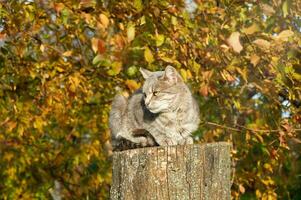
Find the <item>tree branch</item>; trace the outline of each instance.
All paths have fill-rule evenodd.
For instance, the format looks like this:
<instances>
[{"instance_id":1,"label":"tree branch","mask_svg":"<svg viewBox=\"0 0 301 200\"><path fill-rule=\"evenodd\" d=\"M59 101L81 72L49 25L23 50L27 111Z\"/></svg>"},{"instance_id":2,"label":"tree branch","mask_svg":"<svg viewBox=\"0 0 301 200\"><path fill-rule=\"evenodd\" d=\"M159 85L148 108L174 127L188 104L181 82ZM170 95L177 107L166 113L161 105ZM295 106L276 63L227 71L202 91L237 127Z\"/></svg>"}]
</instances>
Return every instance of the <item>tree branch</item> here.
<instances>
[{"instance_id":1,"label":"tree branch","mask_svg":"<svg viewBox=\"0 0 301 200\"><path fill-rule=\"evenodd\" d=\"M248 128L244 126L239 125L235 125L240 128L242 129L240 129L236 128L223 125L218 124L213 122L205 122L205 124L221 128L230 130L238 132L241 132L242 130L243 129L253 132L271 133L275 133L281 131L281 129L274 129L270 130L264 129L254 129ZM297 132L300 131L301 131L301 129L293 128L292 130Z\"/></svg>"}]
</instances>

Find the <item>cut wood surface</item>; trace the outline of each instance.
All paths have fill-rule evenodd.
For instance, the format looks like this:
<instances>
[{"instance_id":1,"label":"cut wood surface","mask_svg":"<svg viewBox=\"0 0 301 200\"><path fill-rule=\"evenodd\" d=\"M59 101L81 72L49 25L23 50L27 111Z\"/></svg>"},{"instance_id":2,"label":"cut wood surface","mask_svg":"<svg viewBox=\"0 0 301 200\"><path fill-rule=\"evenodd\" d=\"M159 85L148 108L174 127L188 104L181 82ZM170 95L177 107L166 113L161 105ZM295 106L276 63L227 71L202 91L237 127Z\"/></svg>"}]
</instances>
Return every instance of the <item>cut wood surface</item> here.
<instances>
[{"instance_id":1,"label":"cut wood surface","mask_svg":"<svg viewBox=\"0 0 301 200\"><path fill-rule=\"evenodd\" d=\"M230 177L231 167L230 152L231 144L224 142L216 143L172 146L162 147L153 147L136 149L119 152L114 152L113 159L113 180L110 194L112 200L170 200L184 200L188 199L209 200L226 200L230 199L230 192L231 184Z\"/></svg>"}]
</instances>

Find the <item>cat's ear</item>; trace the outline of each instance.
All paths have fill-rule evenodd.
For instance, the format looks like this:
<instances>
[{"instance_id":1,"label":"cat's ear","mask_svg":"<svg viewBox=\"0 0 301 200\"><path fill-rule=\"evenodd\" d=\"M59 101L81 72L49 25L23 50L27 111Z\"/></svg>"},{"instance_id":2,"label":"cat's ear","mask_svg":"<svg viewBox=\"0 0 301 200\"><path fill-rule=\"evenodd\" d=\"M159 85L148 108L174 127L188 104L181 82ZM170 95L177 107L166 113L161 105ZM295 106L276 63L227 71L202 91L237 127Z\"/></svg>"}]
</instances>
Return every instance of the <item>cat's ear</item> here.
<instances>
[{"instance_id":1,"label":"cat's ear","mask_svg":"<svg viewBox=\"0 0 301 200\"><path fill-rule=\"evenodd\" d=\"M164 78L170 82L170 83L174 84L178 82L182 81L182 80L175 68L169 65L169 67L168 65L165 69Z\"/></svg>"},{"instance_id":2,"label":"cat's ear","mask_svg":"<svg viewBox=\"0 0 301 200\"><path fill-rule=\"evenodd\" d=\"M144 79L147 79L150 75L151 77L152 72L148 70L141 67L140 68L139 70L142 75Z\"/></svg>"}]
</instances>

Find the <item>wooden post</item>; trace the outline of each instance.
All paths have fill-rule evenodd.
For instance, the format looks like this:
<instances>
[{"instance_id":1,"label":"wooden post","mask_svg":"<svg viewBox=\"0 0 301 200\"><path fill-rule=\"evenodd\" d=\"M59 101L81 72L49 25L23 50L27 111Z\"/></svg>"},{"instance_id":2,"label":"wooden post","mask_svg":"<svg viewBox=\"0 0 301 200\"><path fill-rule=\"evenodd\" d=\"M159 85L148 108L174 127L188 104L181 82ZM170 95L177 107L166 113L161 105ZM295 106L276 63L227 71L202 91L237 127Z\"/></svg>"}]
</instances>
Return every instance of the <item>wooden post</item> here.
<instances>
[{"instance_id":1,"label":"wooden post","mask_svg":"<svg viewBox=\"0 0 301 200\"><path fill-rule=\"evenodd\" d=\"M204 200L230 200L230 167L231 169L230 152L231 144L224 142L215 143L178 146L159 147L155 147L136 149L119 152L114 152L113 159L113 181L110 194L112 200L189 200L193 199Z\"/></svg>"}]
</instances>

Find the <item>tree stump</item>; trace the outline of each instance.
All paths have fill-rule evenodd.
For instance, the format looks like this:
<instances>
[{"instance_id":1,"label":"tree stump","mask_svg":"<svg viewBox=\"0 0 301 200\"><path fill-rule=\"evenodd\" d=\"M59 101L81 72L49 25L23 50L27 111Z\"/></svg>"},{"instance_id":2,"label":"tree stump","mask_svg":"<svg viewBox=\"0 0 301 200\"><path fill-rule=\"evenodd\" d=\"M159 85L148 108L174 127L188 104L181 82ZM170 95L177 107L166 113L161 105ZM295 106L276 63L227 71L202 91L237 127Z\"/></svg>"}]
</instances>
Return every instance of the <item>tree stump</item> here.
<instances>
[{"instance_id":1,"label":"tree stump","mask_svg":"<svg viewBox=\"0 0 301 200\"><path fill-rule=\"evenodd\" d=\"M230 152L231 144L224 142L215 143L177 146L157 147L153 147L136 149L119 152L114 152L113 159L113 180L110 195L112 200L184 200L188 199L215 200L230 200L230 186L231 188L230 175L231 169Z\"/></svg>"}]
</instances>

